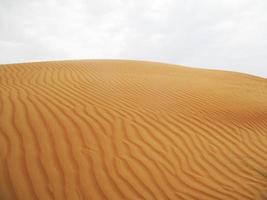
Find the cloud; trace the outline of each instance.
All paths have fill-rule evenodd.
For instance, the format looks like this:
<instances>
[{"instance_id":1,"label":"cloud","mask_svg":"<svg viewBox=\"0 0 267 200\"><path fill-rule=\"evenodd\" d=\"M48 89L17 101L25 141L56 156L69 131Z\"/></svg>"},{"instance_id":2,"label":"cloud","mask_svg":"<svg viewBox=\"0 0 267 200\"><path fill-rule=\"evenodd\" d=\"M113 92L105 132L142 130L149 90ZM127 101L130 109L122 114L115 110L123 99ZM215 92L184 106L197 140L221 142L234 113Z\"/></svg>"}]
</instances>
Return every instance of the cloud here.
<instances>
[{"instance_id":1,"label":"cloud","mask_svg":"<svg viewBox=\"0 0 267 200\"><path fill-rule=\"evenodd\" d=\"M113 58L151 60L179 64L245 72L267 77L267 57L266 53L267 43L267 2L263 0L205 0L201 1L191 0L116 0L112 1L104 0L93 1L79 0L49 0L45 1L29 0L2 0L0 4L0 63L24 62L41 60L68 59Z\"/></svg>"}]
</instances>

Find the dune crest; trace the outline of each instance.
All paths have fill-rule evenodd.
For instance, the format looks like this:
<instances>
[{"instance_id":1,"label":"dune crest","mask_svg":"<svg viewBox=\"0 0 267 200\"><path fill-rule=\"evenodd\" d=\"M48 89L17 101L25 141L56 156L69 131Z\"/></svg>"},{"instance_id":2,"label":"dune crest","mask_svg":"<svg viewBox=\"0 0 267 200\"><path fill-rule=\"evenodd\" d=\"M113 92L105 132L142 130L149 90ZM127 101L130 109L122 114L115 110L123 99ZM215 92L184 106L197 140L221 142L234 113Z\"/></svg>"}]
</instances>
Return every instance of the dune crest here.
<instances>
[{"instance_id":1,"label":"dune crest","mask_svg":"<svg viewBox=\"0 0 267 200\"><path fill-rule=\"evenodd\" d=\"M150 62L94 60L91 61L65 61L2 65L0 67L0 199L39 200L64 199L110 199L114 200L125 199L135 200L140 199L222 199L267 199L267 79L238 73L188 68L184 67Z\"/></svg>"}]
</instances>

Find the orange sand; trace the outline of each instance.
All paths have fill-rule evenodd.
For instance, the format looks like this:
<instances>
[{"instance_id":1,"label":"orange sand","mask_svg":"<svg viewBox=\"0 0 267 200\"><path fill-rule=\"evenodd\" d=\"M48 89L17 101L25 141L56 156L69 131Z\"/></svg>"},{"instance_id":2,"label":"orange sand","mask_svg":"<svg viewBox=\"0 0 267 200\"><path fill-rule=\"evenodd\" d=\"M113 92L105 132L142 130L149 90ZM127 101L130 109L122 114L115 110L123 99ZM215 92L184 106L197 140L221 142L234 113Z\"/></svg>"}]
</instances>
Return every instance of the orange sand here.
<instances>
[{"instance_id":1,"label":"orange sand","mask_svg":"<svg viewBox=\"0 0 267 200\"><path fill-rule=\"evenodd\" d=\"M250 199L267 199L267 79L238 73L197 69L157 63L129 61L70 61L4 65L0 67L0 199L41 200L110 199L115 200L164 199Z\"/></svg>"}]
</instances>

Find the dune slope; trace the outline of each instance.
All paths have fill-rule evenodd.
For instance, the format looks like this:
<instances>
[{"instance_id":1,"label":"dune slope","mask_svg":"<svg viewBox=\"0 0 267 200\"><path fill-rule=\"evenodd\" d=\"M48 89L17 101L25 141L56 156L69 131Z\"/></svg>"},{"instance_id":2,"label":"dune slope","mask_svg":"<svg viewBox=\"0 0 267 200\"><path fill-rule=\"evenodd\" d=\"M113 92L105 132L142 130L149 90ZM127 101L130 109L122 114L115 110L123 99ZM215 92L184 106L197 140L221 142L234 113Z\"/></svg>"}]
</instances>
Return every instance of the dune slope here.
<instances>
[{"instance_id":1,"label":"dune slope","mask_svg":"<svg viewBox=\"0 0 267 200\"><path fill-rule=\"evenodd\" d=\"M130 61L109 61L93 60L91 61L67 61L4 65L0 65L0 199L41 200L64 199L110 199L114 200L125 199L135 200L140 199L222 199L267 199L267 79L237 73L196 69L157 63Z\"/></svg>"}]
</instances>

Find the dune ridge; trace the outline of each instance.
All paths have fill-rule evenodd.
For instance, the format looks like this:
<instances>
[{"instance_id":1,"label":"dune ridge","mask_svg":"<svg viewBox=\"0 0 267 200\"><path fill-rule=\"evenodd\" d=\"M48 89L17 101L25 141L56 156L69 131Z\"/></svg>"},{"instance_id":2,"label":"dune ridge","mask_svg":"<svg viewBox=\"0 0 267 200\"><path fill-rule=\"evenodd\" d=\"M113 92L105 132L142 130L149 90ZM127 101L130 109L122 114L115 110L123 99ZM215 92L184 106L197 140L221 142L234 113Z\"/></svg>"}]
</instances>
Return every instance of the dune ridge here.
<instances>
[{"instance_id":1,"label":"dune ridge","mask_svg":"<svg viewBox=\"0 0 267 200\"><path fill-rule=\"evenodd\" d=\"M83 61L61 61L0 65L0 199L45 199L115 199L204 199L267 199L267 79L238 73L190 68L159 63L135 61L85 60Z\"/></svg>"}]
</instances>

